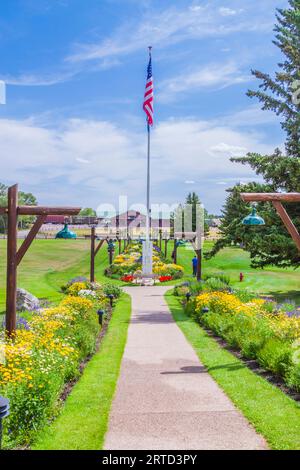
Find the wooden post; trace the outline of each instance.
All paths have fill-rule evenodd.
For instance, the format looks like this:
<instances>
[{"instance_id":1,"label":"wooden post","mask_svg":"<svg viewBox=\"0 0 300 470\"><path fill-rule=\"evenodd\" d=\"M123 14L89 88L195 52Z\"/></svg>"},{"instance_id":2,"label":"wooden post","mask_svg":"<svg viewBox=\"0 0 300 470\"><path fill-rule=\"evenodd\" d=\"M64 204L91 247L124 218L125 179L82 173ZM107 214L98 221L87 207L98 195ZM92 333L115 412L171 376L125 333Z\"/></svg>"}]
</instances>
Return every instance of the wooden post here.
<instances>
[{"instance_id":1,"label":"wooden post","mask_svg":"<svg viewBox=\"0 0 300 470\"><path fill-rule=\"evenodd\" d=\"M197 281L201 281L202 279L202 249L198 249L200 250L196 250L197 258L198 261L197 266Z\"/></svg>"},{"instance_id":2,"label":"wooden post","mask_svg":"<svg viewBox=\"0 0 300 470\"><path fill-rule=\"evenodd\" d=\"M0 208L0 213L8 215L7 246L7 282L6 297L6 329L9 336L13 334L16 328L16 311L17 289L17 267L20 263L36 236L40 228L48 215L76 215L80 212L80 208L62 207L21 206L18 206L18 184L8 188L8 204L7 208ZM38 217L18 251L17 247L18 215L29 215Z\"/></svg>"},{"instance_id":3,"label":"wooden post","mask_svg":"<svg viewBox=\"0 0 300 470\"><path fill-rule=\"evenodd\" d=\"M174 264L177 264L177 241L178 240L174 239L174 260L173 258Z\"/></svg>"},{"instance_id":4,"label":"wooden post","mask_svg":"<svg viewBox=\"0 0 300 470\"><path fill-rule=\"evenodd\" d=\"M95 227L92 227L91 230L91 249L90 268L90 282L94 282L95 280Z\"/></svg>"},{"instance_id":5,"label":"wooden post","mask_svg":"<svg viewBox=\"0 0 300 470\"><path fill-rule=\"evenodd\" d=\"M111 249L109 249L109 265L112 265L113 261L113 250Z\"/></svg>"},{"instance_id":6,"label":"wooden post","mask_svg":"<svg viewBox=\"0 0 300 470\"><path fill-rule=\"evenodd\" d=\"M17 217L18 195L18 185L14 185L8 189L8 220L7 243L7 270L6 313L6 329L9 336L16 330L16 309L17 287Z\"/></svg>"},{"instance_id":7,"label":"wooden post","mask_svg":"<svg viewBox=\"0 0 300 470\"><path fill-rule=\"evenodd\" d=\"M98 253L106 240L107 239L100 240L100 241L96 247L96 232L94 227L92 227L91 232L91 259L90 266L91 264L90 274L90 278L91 282L95 282L95 259Z\"/></svg>"}]
</instances>

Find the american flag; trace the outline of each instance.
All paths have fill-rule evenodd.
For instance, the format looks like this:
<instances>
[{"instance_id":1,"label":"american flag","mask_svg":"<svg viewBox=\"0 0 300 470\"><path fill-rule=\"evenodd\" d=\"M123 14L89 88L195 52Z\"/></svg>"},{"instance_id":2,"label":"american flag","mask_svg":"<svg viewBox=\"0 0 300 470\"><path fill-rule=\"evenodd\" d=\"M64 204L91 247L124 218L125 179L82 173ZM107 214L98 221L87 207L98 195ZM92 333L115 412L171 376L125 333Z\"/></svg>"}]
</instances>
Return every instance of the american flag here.
<instances>
[{"instance_id":1,"label":"american flag","mask_svg":"<svg viewBox=\"0 0 300 470\"><path fill-rule=\"evenodd\" d=\"M149 62L147 70L147 78L145 92L144 99L143 108L147 116L147 121L150 126L154 125L153 124L153 104L154 100L153 87L152 64L152 59L150 54Z\"/></svg>"}]
</instances>

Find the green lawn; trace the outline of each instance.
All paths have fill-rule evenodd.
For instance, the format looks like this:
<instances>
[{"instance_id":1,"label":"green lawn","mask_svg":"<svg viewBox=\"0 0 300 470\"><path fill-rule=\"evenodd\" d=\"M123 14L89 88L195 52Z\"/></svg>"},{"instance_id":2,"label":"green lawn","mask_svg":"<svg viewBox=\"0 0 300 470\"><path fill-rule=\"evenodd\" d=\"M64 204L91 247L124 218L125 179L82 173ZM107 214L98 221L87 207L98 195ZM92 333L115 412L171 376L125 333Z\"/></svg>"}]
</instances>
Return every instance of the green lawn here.
<instances>
[{"instance_id":1,"label":"green lawn","mask_svg":"<svg viewBox=\"0 0 300 470\"><path fill-rule=\"evenodd\" d=\"M193 347L202 363L207 367L210 374L256 429L260 433L266 438L270 448L280 450L300 450L300 405L295 402L274 386L261 377L255 374L245 366L245 364L219 345L213 338L209 337L202 328L185 314L177 298L169 291L165 297L175 320L190 343Z\"/></svg>"},{"instance_id":2,"label":"green lawn","mask_svg":"<svg viewBox=\"0 0 300 470\"><path fill-rule=\"evenodd\" d=\"M18 270L18 286L24 288L40 298L45 298L56 303L62 296L60 289L61 285L65 283L72 278L80 275L89 277L89 256L90 240L51 240L35 240L27 253L23 259ZM0 312L5 309L6 244L6 240L0 240ZM96 278L100 282L105 279L104 270L108 263L107 247L103 246L98 254L96 258L95 270ZM122 285L122 281L111 280L111 281Z\"/></svg>"},{"instance_id":3,"label":"green lawn","mask_svg":"<svg viewBox=\"0 0 300 470\"><path fill-rule=\"evenodd\" d=\"M102 341L99 351L95 354L86 367L82 376L67 399L60 416L41 434L33 447L34 450L98 450L103 447L104 439L107 428L110 409L119 373L121 361L125 346L131 310L131 304L129 295L123 294L114 311L108 327L107 332Z\"/></svg>"},{"instance_id":4,"label":"green lawn","mask_svg":"<svg viewBox=\"0 0 300 470\"><path fill-rule=\"evenodd\" d=\"M28 290L40 298L45 298L55 302L61 299L60 286L72 278L80 275L89 276L89 258L90 240L35 240L20 265L18 275L18 286ZM259 293L274 294L278 295L280 299L293 299L300 305L300 270L272 268L262 270L255 270L250 267L249 255L238 248L226 248L210 261L203 260L203 272L208 274L217 273L225 273L230 276L233 285L249 289ZM0 313L5 307L5 290L6 240L0 240ZM180 247L178 251L178 263L185 267L185 281L191 279L191 260L194 253L189 245L185 247ZM105 244L98 254L96 260L96 279L100 282L108 278L104 277L104 270L108 263L107 248ZM243 283L239 283L239 274L242 270L246 278ZM205 245L205 251L212 246L208 241ZM109 280L114 283L123 284L120 280ZM169 242L168 254L170 255L172 242Z\"/></svg>"},{"instance_id":5,"label":"green lawn","mask_svg":"<svg viewBox=\"0 0 300 470\"><path fill-rule=\"evenodd\" d=\"M246 288L254 292L275 295L280 301L288 299L293 300L300 306L300 267L296 270L292 268L284 269L273 267L269 267L263 270L257 270L250 267L250 258L248 253L238 248L230 248L224 249L213 258L209 260L203 259L203 274L223 273L229 276L231 280L231 284L236 287ZM189 280L192 278L191 274L191 262L194 252L189 245L178 248L178 257L177 262L185 268L185 275L184 280ZM206 242L204 248L204 252L209 250L212 246L212 242ZM239 277L241 271L245 276L244 281L240 284ZM171 252L169 246L169 253Z\"/></svg>"}]
</instances>

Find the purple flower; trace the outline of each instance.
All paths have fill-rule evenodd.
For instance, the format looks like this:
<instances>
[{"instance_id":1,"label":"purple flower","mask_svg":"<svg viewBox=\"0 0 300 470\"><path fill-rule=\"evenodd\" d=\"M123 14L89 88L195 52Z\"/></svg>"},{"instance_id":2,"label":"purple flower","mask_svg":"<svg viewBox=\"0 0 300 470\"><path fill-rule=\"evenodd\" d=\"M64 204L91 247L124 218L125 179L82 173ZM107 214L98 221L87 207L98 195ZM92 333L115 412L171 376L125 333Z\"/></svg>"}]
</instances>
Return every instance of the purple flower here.
<instances>
[{"instance_id":1,"label":"purple flower","mask_svg":"<svg viewBox=\"0 0 300 470\"><path fill-rule=\"evenodd\" d=\"M28 331L29 329L30 331L30 327L26 319L22 317L20 317L17 319L17 323L16 325L17 329L23 329Z\"/></svg>"}]
</instances>

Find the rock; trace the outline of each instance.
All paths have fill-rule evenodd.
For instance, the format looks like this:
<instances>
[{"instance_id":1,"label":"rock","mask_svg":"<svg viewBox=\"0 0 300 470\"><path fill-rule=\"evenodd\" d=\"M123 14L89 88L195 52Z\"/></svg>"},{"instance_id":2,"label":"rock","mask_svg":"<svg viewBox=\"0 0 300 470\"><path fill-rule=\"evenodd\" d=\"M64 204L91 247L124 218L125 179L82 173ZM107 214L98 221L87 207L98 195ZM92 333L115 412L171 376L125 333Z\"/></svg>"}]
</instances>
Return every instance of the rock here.
<instances>
[{"instance_id":1,"label":"rock","mask_svg":"<svg viewBox=\"0 0 300 470\"><path fill-rule=\"evenodd\" d=\"M143 278L142 281L142 285L145 286L153 286L155 282L153 278Z\"/></svg>"},{"instance_id":2,"label":"rock","mask_svg":"<svg viewBox=\"0 0 300 470\"><path fill-rule=\"evenodd\" d=\"M35 310L40 308L40 303L39 299L24 289L18 288L17 291L17 311L30 311Z\"/></svg>"}]
</instances>

